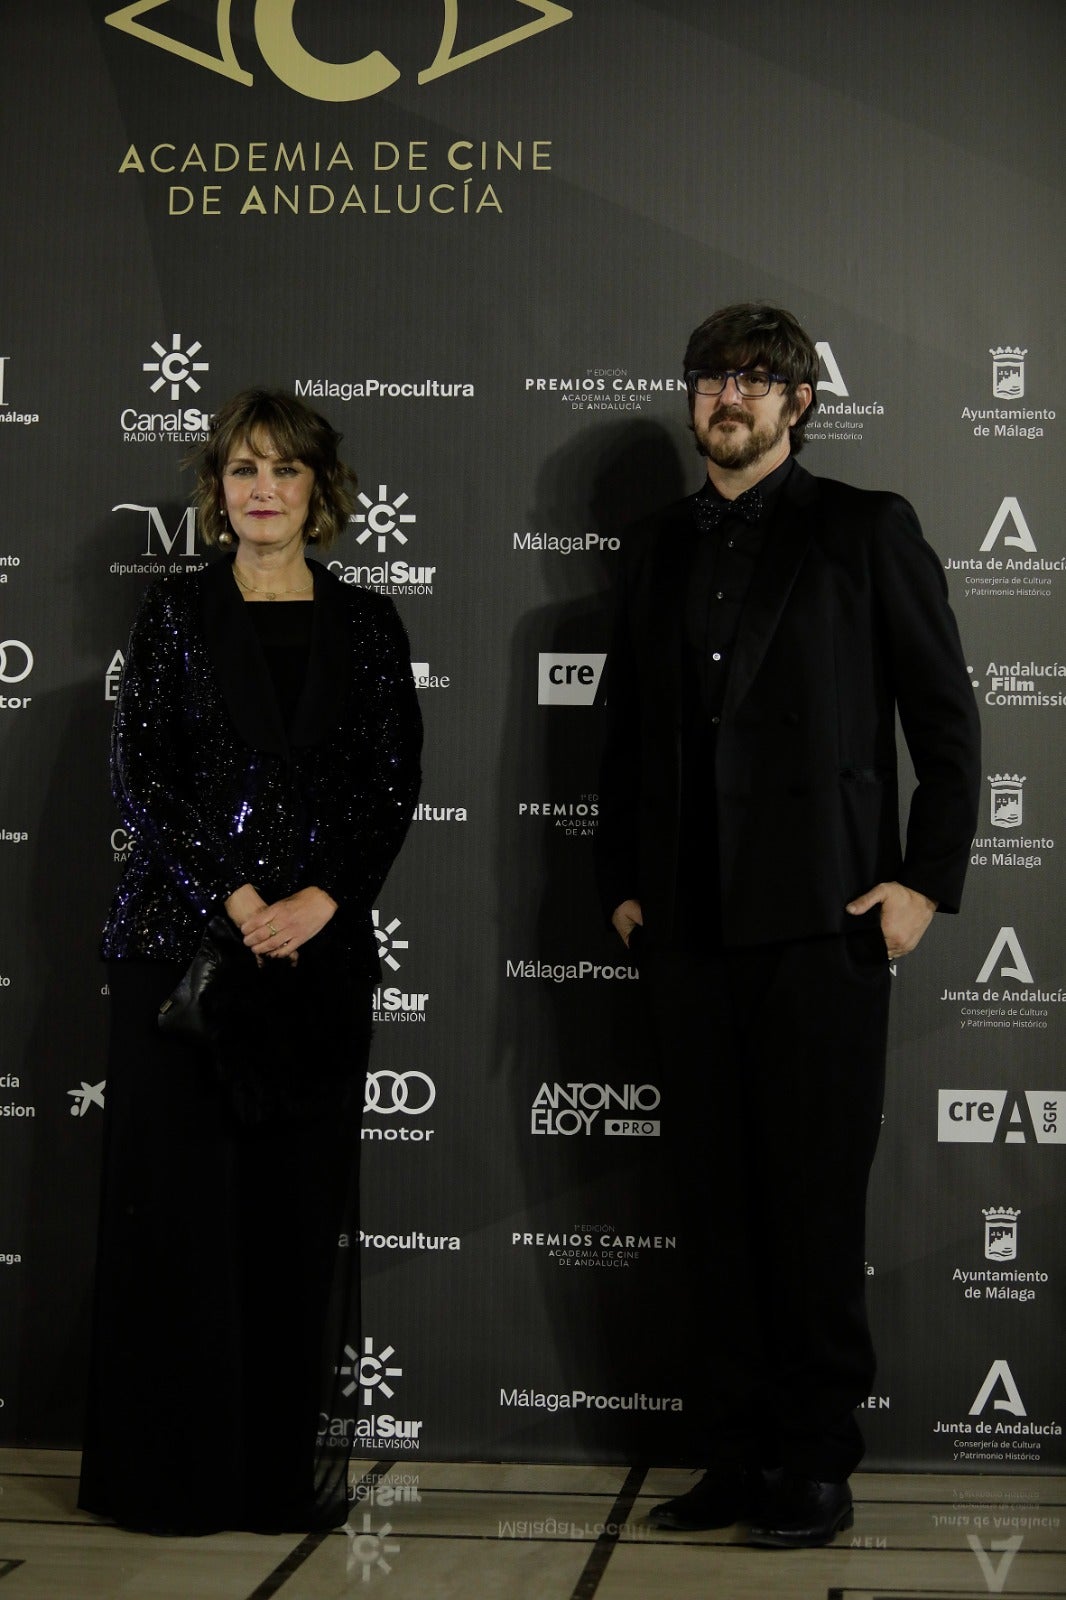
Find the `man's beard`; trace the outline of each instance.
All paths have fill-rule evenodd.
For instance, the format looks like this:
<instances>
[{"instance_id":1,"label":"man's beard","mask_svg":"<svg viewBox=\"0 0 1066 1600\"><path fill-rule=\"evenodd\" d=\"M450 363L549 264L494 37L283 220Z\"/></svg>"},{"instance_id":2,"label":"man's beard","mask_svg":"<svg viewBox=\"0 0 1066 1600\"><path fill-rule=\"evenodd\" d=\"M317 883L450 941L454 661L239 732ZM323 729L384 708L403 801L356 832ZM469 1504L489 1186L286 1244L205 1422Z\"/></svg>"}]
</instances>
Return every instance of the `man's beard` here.
<instances>
[{"instance_id":1,"label":"man's beard","mask_svg":"<svg viewBox=\"0 0 1066 1600\"><path fill-rule=\"evenodd\" d=\"M737 407L723 407L710 418L704 430L696 435L700 452L717 465L725 469L738 470L748 467L776 448L789 428L791 419L787 404L783 404L778 421L757 425L749 413ZM733 432L712 439L712 432L716 424L726 420L733 420L738 425Z\"/></svg>"}]
</instances>

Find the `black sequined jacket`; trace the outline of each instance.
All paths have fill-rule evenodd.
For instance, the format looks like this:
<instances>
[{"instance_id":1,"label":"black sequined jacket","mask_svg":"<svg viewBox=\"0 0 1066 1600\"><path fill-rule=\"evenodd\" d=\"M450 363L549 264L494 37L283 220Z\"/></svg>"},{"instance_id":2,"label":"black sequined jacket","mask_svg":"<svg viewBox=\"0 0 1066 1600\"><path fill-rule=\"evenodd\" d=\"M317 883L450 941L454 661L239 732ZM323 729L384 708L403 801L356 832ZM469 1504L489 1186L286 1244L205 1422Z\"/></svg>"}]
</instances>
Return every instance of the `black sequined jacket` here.
<instances>
[{"instance_id":1,"label":"black sequined jacket","mask_svg":"<svg viewBox=\"0 0 1066 1600\"><path fill-rule=\"evenodd\" d=\"M104 957L191 960L206 922L235 888L251 882L268 901L316 884L339 902L330 935L367 960L375 948L369 913L409 825L420 782L421 722L405 633L391 600L343 582L313 561L314 609L307 675L291 728L286 730L263 652L225 558L197 572L161 580L148 590L131 632L112 736L112 790L134 841L103 933Z\"/></svg>"}]
</instances>

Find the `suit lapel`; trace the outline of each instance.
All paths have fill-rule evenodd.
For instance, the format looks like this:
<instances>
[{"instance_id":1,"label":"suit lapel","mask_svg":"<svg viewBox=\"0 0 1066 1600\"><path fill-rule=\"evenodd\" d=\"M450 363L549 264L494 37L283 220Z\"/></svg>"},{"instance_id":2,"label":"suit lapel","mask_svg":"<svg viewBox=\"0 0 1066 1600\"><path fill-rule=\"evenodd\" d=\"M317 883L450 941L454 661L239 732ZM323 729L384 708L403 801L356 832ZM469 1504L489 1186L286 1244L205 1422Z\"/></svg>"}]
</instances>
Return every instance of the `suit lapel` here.
<instances>
[{"instance_id":1,"label":"suit lapel","mask_svg":"<svg viewBox=\"0 0 1066 1600\"><path fill-rule=\"evenodd\" d=\"M755 571L741 617L733 662L725 694L723 713L731 713L745 697L764 659L810 543L814 523L815 479L796 464L781 492L781 500L767 530L765 547Z\"/></svg>"},{"instance_id":2,"label":"suit lapel","mask_svg":"<svg viewBox=\"0 0 1066 1600\"><path fill-rule=\"evenodd\" d=\"M689 497L676 505L656 533L654 555L645 591L647 630L665 693L664 711L672 708L678 728L681 724L685 609L689 575L698 534Z\"/></svg>"}]
</instances>

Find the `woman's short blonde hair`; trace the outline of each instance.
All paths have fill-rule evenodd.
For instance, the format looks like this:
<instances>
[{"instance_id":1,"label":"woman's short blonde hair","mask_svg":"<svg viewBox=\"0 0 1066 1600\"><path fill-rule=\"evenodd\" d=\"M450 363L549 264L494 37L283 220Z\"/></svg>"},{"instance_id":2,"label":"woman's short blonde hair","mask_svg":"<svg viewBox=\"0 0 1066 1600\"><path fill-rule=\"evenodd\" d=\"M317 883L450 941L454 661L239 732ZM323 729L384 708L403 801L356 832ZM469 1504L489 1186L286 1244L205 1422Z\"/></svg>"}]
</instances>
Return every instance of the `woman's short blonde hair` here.
<instances>
[{"instance_id":1,"label":"woman's short blonde hair","mask_svg":"<svg viewBox=\"0 0 1066 1600\"><path fill-rule=\"evenodd\" d=\"M314 480L308 511L306 537L326 549L343 533L352 511L357 480L354 472L337 458L341 437L324 418L295 397L279 390L247 389L227 401L212 418L208 437L186 460L197 469L197 483L193 498L202 540L208 546L216 545L227 528L222 479L225 466L235 450L247 443L254 451L267 445L283 460L299 460L312 469Z\"/></svg>"}]
</instances>

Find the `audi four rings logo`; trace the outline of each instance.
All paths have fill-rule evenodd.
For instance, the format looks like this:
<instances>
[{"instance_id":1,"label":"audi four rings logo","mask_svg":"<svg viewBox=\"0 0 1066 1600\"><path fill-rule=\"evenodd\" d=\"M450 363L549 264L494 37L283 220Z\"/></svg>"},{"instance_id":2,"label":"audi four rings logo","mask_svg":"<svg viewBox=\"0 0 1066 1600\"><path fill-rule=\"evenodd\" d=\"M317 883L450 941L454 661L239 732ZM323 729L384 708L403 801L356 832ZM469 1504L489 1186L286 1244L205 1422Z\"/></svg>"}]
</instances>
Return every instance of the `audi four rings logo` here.
<instances>
[{"instance_id":1,"label":"audi four rings logo","mask_svg":"<svg viewBox=\"0 0 1066 1600\"><path fill-rule=\"evenodd\" d=\"M368 1074L366 1085L365 1110L384 1115L400 1113L411 1116L424 1114L435 1103L436 1091L432 1080L423 1072L416 1070L401 1073L389 1070L379 1070Z\"/></svg>"},{"instance_id":2,"label":"audi four rings logo","mask_svg":"<svg viewBox=\"0 0 1066 1600\"><path fill-rule=\"evenodd\" d=\"M26 644L16 639L0 640L0 682L16 684L27 678L33 667L34 661L32 652ZM19 653L24 659L25 664L20 672L12 669L18 662ZM16 652L14 663L9 652Z\"/></svg>"}]
</instances>

